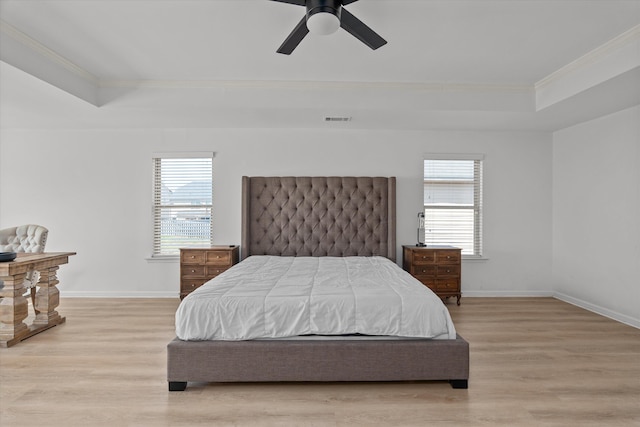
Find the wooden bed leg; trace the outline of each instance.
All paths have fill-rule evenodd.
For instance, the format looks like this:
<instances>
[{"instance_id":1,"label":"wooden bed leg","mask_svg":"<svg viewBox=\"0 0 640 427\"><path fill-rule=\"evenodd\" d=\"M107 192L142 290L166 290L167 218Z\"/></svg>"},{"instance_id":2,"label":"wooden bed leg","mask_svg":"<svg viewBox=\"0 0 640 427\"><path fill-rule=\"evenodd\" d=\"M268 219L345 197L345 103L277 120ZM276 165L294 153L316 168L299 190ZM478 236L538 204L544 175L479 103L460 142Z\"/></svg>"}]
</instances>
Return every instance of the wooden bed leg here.
<instances>
[{"instance_id":1,"label":"wooden bed leg","mask_svg":"<svg viewBox=\"0 0 640 427\"><path fill-rule=\"evenodd\" d=\"M468 389L468 380L466 379L462 380L451 380L449 381L453 389Z\"/></svg>"},{"instance_id":2,"label":"wooden bed leg","mask_svg":"<svg viewBox=\"0 0 640 427\"><path fill-rule=\"evenodd\" d=\"M168 386L169 391L183 391L185 390L187 386L187 382L179 382L169 381Z\"/></svg>"}]
</instances>

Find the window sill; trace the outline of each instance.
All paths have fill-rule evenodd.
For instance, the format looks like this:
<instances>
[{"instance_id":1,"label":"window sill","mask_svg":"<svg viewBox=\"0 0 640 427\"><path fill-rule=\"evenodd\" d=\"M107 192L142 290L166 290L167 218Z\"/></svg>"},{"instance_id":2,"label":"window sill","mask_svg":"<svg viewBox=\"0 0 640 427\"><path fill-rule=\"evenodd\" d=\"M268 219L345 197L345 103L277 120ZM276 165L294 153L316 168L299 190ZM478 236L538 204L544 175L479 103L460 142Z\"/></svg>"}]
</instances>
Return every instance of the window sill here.
<instances>
[{"instance_id":1,"label":"window sill","mask_svg":"<svg viewBox=\"0 0 640 427\"><path fill-rule=\"evenodd\" d=\"M166 256L154 256L145 258L147 262L154 263L172 263L179 262L181 256L177 255L168 255Z\"/></svg>"},{"instance_id":2,"label":"window sill","mask_svg":"<svg viewBox=\"0 0 640 427\"><path fill-rule=\"evenodd\" d=\"M488 261L489 259L488 257L484 256L462 255L462 261L465 262L469 261L473 262L484 261Z\"/></svg>"}]
</instances>

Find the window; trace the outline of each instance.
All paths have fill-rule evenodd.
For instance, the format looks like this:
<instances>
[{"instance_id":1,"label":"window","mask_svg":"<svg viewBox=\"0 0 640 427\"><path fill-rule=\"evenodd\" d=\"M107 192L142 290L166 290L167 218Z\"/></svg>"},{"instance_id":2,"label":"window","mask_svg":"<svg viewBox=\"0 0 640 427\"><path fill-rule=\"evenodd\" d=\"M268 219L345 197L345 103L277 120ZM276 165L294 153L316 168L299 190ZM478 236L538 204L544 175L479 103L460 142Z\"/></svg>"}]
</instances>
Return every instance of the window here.
<instances>
[{"instance_id":1,"label":"window","mask_svg":"<svg viewBox=\"0 0 640 427\"><path fill-rule=\"evenodd\" d=\"M181 247L204 247L212 245L212 203L213 171L212 167L213 153L157 153L153 159L153 257L178 255Z\"/></svg>"},{"instance_id":2,"label":"window","mask_svg":"<svg viewBox=\"0 0 640 427\"><path fill-rule=\"evenodd\" d=\"M462 248L462 254L468 257L482 257L482 168L483 164L482 155L426 155L424 162L424 199L425 221L425 241L427 245L450 245Z\"/></svg>"}]
</instances>

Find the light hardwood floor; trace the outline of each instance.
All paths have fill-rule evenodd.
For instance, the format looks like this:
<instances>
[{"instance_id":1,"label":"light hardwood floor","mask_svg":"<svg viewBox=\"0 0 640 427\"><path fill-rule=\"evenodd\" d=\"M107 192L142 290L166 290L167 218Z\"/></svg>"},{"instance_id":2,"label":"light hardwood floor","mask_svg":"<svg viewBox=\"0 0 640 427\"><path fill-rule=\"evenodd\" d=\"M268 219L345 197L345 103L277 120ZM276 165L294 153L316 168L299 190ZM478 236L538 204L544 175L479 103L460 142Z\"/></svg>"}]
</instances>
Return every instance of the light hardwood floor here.
<instances>
[{"instance_id":1,"label":"light hardwood floor","mask_svg":"<svg viewBox=\"0 0 640 427\"><path fill-rule=\"evenodd\" d=\"M345 426L358 425L427 426L640 426L640 330L619 323L551 298L463 298L460 308L450 301L448 305L459 333L471 343L471 372L468 390L455 390L443 382L319 384L190 384L185 392L167 392L165 345L173 338L173 315L178 303L177 299L63 299L58 311L68 319L65 323L7 349L0 349L0 426L178 426L215 425L282 426Z\"/></svg>"}]
</instances>

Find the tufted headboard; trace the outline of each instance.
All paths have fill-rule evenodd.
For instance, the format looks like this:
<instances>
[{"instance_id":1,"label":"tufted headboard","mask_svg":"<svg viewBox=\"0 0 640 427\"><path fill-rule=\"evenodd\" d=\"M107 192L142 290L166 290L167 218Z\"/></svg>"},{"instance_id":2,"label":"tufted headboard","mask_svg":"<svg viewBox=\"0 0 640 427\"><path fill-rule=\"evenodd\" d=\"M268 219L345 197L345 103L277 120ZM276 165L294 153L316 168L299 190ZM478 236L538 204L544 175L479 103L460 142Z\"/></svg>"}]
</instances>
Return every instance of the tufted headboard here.
<instances>
[{"instance_id":1,"label":"tufted headboard","mask_svg":"<svg viewBox=\"0 0 640 427\"><path fill-rule=\"evenodd\" d=\"M395 177L242 177L242 235L241 250L243 259L251 255L308 256L383 256L395 261L396 251Z\"/></svg>"}]
</instances>

